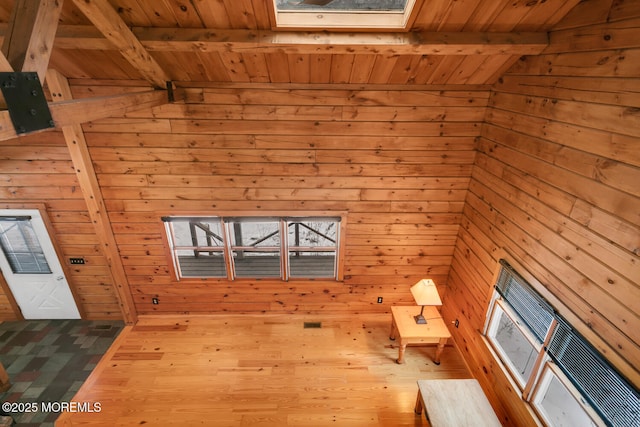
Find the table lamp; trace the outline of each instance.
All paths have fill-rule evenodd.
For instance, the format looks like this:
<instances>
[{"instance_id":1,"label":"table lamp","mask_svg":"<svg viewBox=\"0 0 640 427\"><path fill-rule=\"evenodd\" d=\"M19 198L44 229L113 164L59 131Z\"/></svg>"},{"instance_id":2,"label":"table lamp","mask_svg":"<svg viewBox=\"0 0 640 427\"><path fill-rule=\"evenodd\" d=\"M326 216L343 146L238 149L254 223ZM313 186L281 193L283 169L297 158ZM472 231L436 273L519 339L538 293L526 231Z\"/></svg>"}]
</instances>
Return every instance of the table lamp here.
<instances>
[{"instance_id":1,"label":"table lamp","mask_svg":"<svg viewBox=\"0 0 640 427\"><path fill-rule=\"evenodd\" d=\"M419 315L414 316L416 324L426 324L427 322L423 315L424 306L438 306L442 305L440 297L435 284L432 279L422 279L410 288L412 294L417 305L421 306L421 310Z\"/></svg>"}]
</instances>

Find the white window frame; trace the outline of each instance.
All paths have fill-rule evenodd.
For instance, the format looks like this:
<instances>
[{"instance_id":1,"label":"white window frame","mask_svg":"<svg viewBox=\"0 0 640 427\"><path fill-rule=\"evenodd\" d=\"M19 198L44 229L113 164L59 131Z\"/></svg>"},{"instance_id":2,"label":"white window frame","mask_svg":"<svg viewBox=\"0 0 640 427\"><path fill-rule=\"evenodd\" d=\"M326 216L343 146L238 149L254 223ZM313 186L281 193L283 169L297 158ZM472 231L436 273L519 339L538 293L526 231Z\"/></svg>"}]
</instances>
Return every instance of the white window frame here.
<instances>
[{"instance_id":1,"label":"white window frame","mask_svg":"<svg viewBox=\"0 0 640 427\"><path fill-rule=\"evenodd\" d=\"M544 364L540 377L532 394L531 403L536 413L546 425L553 425L553 421L548 417L548 412L542 403L553 379L557 379L566 390L571 398L575 401L573 407L582 410L585 416L589 418L593 426L602 427L607 426L596 412L588 403L576 388L572 385L570 381L558 367L550 360ZM566 411L567 406L563 407ZM584 427L590 427L585 424Z\"/></svg>"},{"instance_id":2,"label":"white window frame","mask_svg":"<svg viewBox=\"0 0 640 427\"><path fill-rule=\"evenodd\" d=\"M290 272L293 263L291 259L292 253L303 252L332 252L334 259L333 277L339 277L338 263L341 231L339 224L338 226L335 245L330 246L326 245L309 246L300 244L296 245L289 242L289 227L297 222L304 222L299 220L304 218L308 222L327 222L331 217L326 218L320 217L293 217L288 219L283 225L283 234L286 238L282 241L283 249L283 255L288 258L285 265L286 269L285 273L287 278L292 278L301 279L305 276Z\"/></svg>"},{"instance_id":3,"label":"white window frame","mask_svg":"<svg viewBox=\"0 0 640 427\"><path fill-rule=\"evenodd\" d=\"M519 325L520 316L509 302L504 300L497 288L499 283L510 283L501 279L504 268L501 264L495 280L496 287L492 294L486 316L483 335L497 362L505 374L515 386L520 387L522 400L530 406L541 422L548 426L556 427L545 413L545 409L540 405L553 378L557 379L568 392L567 398L573 399L571 403L575 403L592 421L597 426L614 426L625 425L629 421L613 420L621 414L611 413L607 414L607 409L592 407L588 400L579 388L602 384L599 376L597 382L575 385L563 371L565 369L572 373L571 365L558 366L555 362L566 363L553 357L559 357L551 348L570 349L583 348L593 348L586 339L573 332L567 321L558 314L542 300L536 289L514 272L511 277L518 276L516 284L525 285L540 297L537 303L548 308L543 312L549 313L549 308L554 311L553 318L546 332L543 342L539 345L538 340L526 325ZM507 315L520 329L530 343L535 343L540 350L535 364L528 381L523 381L514 370L514 366L509 360L509 356L493 338L502 315ZM597 361L609 375L601 379L607 382L607 387L622 387L617 389L625 399L625 403L631 408L640 408L640 400L637 391L633 392L633 387L615 372L613 367L601 355ZM628 413L637 420L639 410ZM531 305L521 305L531 313ZM575 341L564 344L568 336ZM533 318L529 315L526 317L537 321L538 317ZM509 268L507 271L515 271L506 263ZM513 301L519 302L517 296ZM597 406L602 403L593 403ZM542 324L538 322L538 327ZM599 356L589 356L595 358Z\"/></svg>"},{"instance_id":4,"label":"white window frame","mask_svg":"<svg viewBox=\"0 0 640 427\"><path fill-rule=\"evenodd\" d=\"M226 230L227 256L229 260L229 275L231 280L242 279L287 279L286 275L284 274L286 267L282 258L283 249L282 244L282 218L266 217L234 217L228 220L223 217L221 220ZM262 246L261 247L242 245L235 241L234 232L234 225L239 224L252 223L250 222L261 223L271 223L275 225L276 230L279 240L278 245ZM277 276L271 275L255 276L247 275L242 276L238 274L238 267L237 269L238 259L236 253L241 254L250 253L269 253L277 255L279 262L279 273Z\"/></svg>"},{"instance_id":5,"label":"white window frame","mask_svg":"<svg viewBox=\"0 0 640 427\"><path fill-rule=\"evenodd\" d=\"M205 278L216 279L228 278L229 272L227 252L224 245L216 246L194 245L189 246L183 245L178 245L176 241L174 225L172 220L196 219L196 217L182 216L174 217L162 217L168 219L164 221L165 231L164 235L171 254L173 268L175 275L178 280L184 280ZM225 268L225 275L196 276L184 276L182 271L183 269L179 260L181 250L182 251L207 252L220 252L223 256ZM220 217L197 217L200 220L206 220L211 223L219 222ZM224 225L220 222L220 229L224 242L228 241Z\"/></svg>"},{"instance_id":6,"label":"white window frame","mask_svg":"<svg viewBox=\"0 0 640 427\"><path fill-rule=\"evenodd\" d=\"M0 220L4 225L0 224L0 250L3 252L12 271L16 275L27 274L52 274L51 268L45 256L45 252L40 243L32 222L31 216L3 216Z\"/></svg>"},{"instance_id":7,"label":"white window frame","mask_svg":"<svg viewBox=\"0 0 640 427\"><path fill-rule=\"evenodd\" d=\"M415 13L416 0L407 0L404 11L348 10L342 10L318 7L307 10L290 10L278 9L276 0L271 0L270 5L272 9L276 28L315 28L330 29L334 28L347 29L406 29Z\"/></svg>"},{"instance_id":8,"label":"white window frame","mask_svg":"<svg viewBox=\"0 0 640 427\"><path fill-rule=\"evenodd\" d=\"M495 300L491 316L486 329L486 336L495 352L500 356L502 362L509 371L523 393L527 390L531 388L531 384L536 378L536 366L545 358L543 343L538 342L528 328L521 321L518 315L500 298ZM529 377L525 378L519 373L517 368L500 342L495 337L500 322L501 314L508 317L518 330L521 333L537 354L536 359L532 363L532 368ZM552 333L550 329L548 336Z\"/></svg>"}]
</instances>

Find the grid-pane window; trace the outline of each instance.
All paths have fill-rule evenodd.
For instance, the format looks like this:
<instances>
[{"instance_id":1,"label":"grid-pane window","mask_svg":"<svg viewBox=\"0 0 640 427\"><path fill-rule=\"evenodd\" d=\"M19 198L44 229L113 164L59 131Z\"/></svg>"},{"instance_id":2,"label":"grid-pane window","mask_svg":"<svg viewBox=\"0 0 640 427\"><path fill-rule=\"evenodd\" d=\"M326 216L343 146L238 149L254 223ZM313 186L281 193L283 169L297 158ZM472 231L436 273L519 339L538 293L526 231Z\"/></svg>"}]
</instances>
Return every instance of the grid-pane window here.
<instances>
[{"instance_id":1,"label":"grid-pane window","mask_svg":"<svg viewBox=\"0 0 640 427\"><path fill-rule=\"evenodd\" d=\"M212 218L178 218L166 222L170 242L175 263L180 277L215 277L220 278L227 277L223 224L220 219Z\"/></svg>"},{"instance_id":2,"label":"grid-pane window","mask_svg":"<svg viewBox=\"0 0 640 427\"><path fill-rule=\"evenodd\" d=\"M288 239L287 249L289 261L289 273L291 277L308 277L313 278L336 277L336 264L337 246L339 231L339 221L335 219L316 219L291 219L287 221Z\"/></svg>"},{"instance_id":3,"label":"grid-pane window","mask_svg":"<svg viewBox=\"0 0 640 427\"><path fill-rule=\"evenodd\" d=\"M280 222L276 219L252 218L234 218L225 221L228 228L231 249L233 257L234 277L243 278L281 277L281 249Z\"/></svg>"},{"instance_id":4,"label":"grid-pane window","mask_svg":"<svg viewBox=\"0 0 640 427\"><path fill-rule=\"evenodd\" d=\"M341 217L163 217L176 271L179 278L226 278L230 280L246 278L279 278L285 280L292 278L325 278L338 280L339 245Z\"/></svg>"}]
</instances>

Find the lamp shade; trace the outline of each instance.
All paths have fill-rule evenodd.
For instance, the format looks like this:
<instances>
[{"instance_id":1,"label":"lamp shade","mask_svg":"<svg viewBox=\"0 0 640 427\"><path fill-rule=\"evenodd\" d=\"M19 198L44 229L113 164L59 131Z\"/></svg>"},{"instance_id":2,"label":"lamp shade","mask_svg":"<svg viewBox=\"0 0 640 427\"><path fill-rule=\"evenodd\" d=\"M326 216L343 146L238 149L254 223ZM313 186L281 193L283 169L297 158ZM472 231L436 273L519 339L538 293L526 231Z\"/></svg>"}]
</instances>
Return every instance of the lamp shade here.
<instances>
[{"instance_id":1,"label":"lamp shade","mask_svg":"<svg viewBox=\"0 0 640 427\"><path fill-rule=\"evenodd\" d=\"M435 284L431 279L422 279L410 288L412 294L414 298L417 305L422 306L438 306L442 305L440 297Z\"/></svg>"}]
</instances>

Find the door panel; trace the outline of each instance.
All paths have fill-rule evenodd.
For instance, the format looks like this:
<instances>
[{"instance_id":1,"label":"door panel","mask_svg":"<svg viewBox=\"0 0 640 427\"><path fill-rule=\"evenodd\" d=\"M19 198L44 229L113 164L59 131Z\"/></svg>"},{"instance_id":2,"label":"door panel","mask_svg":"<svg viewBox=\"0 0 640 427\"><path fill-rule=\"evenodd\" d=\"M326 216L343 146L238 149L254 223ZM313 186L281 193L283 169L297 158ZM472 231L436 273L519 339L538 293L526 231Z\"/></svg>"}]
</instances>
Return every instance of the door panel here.
<instances>
[{"instance_id":1,"label":"door panel","mask_svg":"<svg viewBox=\"0 0 640 427\"><path fill-rule=\"evenodd\" d=\"M80 315L63 270L39 210L26 210L0 209L0 268L11 291L25 319L78 319Z\"/></svg>"}]
</instances>

